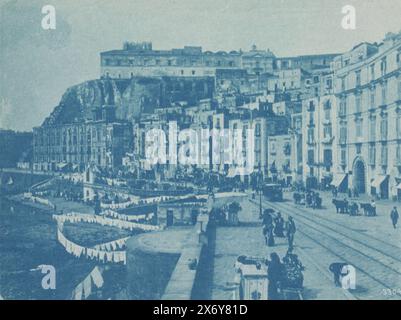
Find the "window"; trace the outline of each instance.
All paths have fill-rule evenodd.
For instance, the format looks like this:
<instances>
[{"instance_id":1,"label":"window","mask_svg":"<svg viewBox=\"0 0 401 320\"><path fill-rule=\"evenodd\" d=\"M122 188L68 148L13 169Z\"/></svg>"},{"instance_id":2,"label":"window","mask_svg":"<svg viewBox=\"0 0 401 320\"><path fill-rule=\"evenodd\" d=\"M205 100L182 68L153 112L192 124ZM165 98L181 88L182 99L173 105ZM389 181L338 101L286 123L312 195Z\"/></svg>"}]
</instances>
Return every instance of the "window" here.
<instances>
[{"instance_id":1,"label":"window","mask_svg":"<svg viewBox=\"0 0 401 320\"><path fill-rule=\"evenodd\" d=\"M376 161L376 148L374 144L373 145L369 145L369 158L368 156L369 164L373 166L374 166Z\"/></svg>"},{"instance_id":2,"label":"window","mask_svg":"<svg viewBox=\"0 0 401 320\"><path fill-rule=\"evenodd\" d=\"M355 112L357 113L361 113L361 94L360 96L359 94L355 96Z\"/></svg>"},{"instance_id":3,"label":"window","mask_svg":"<svg viewBox=\"0 0 401 320\"><path fill-rule=\"evenodd\" d=\"M332 136L332 126L330 125L326 125L324 128L324 138L326 139L330 139Z\"/></svg>"},{"instance_id":4,"label":"window","mask_svg":"<svg viewBox=\"0 0 401 320\"><path fill-rule=\"evenodd\" d=\"M385 141L387 140L388 132L388 121L386 116L384 116L381 120L380 124L380 128L381 140Z\"/></svg>"},{"instance_id":5,"label":"window","mask_svg":"<svg viewBox=\"0 0 401 320\"><path fill-rule=\"evenodd\" d=\"M387 59L385 58L383 58L381 62L381 75L384 76L386 74L387 70Z\"/></svg>"},{"instance_id":6,"label":"window","mask_svg":"<svg viewBox=\"0 0 401 320\"><path fill-rule=\"evenodd\" d=\"M326 82L326 88L328 89L332 89L332 79L327 79Z\"/></svg>"},{"instance_id":7,"label":"window","mask_svg":"<svg viewBox=\"0 0 401 320\"><path fill-rule=\"evenodd\" d=\"M308 150L308 163L309 165L313 165L314 163L314 150Z\"/></svg>"},{"instance_id":8,"label":"window","mask_svg":"<svg viewBox=\"0 0 401 320\"><path fill-rule=\"evenodd\" d=\"M399 166L400 164L401 166L401 144L399 143L398 142L396 151L395 156L395 164Z\"/></svg>"},{"instance_id":9,"label":"window","mask_svg":"<svg viewBox=\"0 0 401 320\"><path fill-rule=\"evenodd\" d=\"M396 119L396 136L397 138L401 138L401 114L397 114Z\"/></svg>"},{"instance_id":10,"label":"window","mask_svg":"<svg viewBox=\"0 0 401 320\"><path fill-rule=\"evenodd\" d=\"M385 144L381 146L381 165L383 166L387 166L388 160L388 149L386 144Z\"/></svg>"},{"instance_id":11,"label":"window","mask_svg":"<svg viewBox=\"0 0 401 320\"><path fill-rule=\"evenodd\" d=\"M356 120L356 137L358 138L362 137L362 120L360 119L358 120Z\"/></svg>"},{"instance_id":12,"label":"window","mask_svg":"<svg viewBox=\"0 0 401 320\"><path fill-rule=\"evenodd\" d=\"M359 87L361 84L361 71L359 70L360 71L356 71L356 87Z\"/></svg>"},{"instance_id":13,"label":"window","mask_svg":"<svg viewBox=\"0 0 401 320\"><path fill-rule=\"evenodd\" d=\"M326 121L329 121L331 118L330 109L325 109L324 112L324 117Z\"/></svg>"},{"instance_id":14,"label":"window","mask_svg":"<svg viewBox=\"0 0 401 320\"><path fill-rule=\"evenodd\" d=\"M343 165L347 164L346 163L346 149L342 148L340 152L340 163Z\"/></svg>"},{"instance_id":15,"label":"window","mask_svg":"<svg viewBox=\"0 0 401 320\"><path fill-rule=\"evenodd\" d=\"M313 100L309 101L309 104L308 111L312 112L315 111L315 106L313 101L311 101Z\"/></svg>"},{"instance_id":16,"label":"window","mask_svg":"<svg viewBox=\"0 0 401 320\"><path fill-rule=\"evenodd\" d=\"M382 105L386 105L387 101L387 87L386 83L383 83L382 88Z\"/></svg>"},{"instance_id":17,"label":"window","mask_svg":"<svg viewBox=\"0 0 401 320\"><path fill-rule=\"evenodd\" d=\"M345 144L347 140L347 129L346 125L342 125L340 129L340 142L341 144Z\"/></svg>"},{"instance_id":18,"label":"window","mask_svg":"<svg viewBox=\"0 0 401 320\"><path fill-rule=\"evenodd\" d=\"M343 98L340 103L340 116L345 116L346 114L346 98Z\"/></svg>"},{"instance_id":19,"label":"window","mask_svg":"<svg viewBox=\"0 0 401 320\"><path fill-rule=\"evenodd\" d=\"M341 78L341 91L345 91L346 89L345 82L345 78Z\"/></svg>"},{"instance_id":20,"label":"window","mask_svg":"<svg viewBox=\"0 0 401 320\"><path fill-rule=\"evenodd\" d=\"M255 129L255 135L256 137L260 137L261 133L261 128L260 124L256 124Z\"/></svg>"},{"instance_id":21,"label":"window","mask_svg":"<svg viewBox=\"0 0 401 320\"><path fill-rule=\"evenodd\" d=\"M330 167L332 164L332 150L328 149L326 150L324 150L323 159L325 167Z\"/></svg>"},{"instance_id":22,"label":"window","mask_svg":"<svg viewBox=\"0 0 401 320\"><path fill-rule=\"evenodd\" d=\"M370 76L372 82L375 78L375 64L371 64L373 65L370 65Z\"/></svg>"},{"instance_id":23,"label":"window","mask_svg":"<svg viewBox=\"0 0 401 320\"><path fill-rule=\"evenodd\" d=\"M399 143L398 142L396 149L396 157L395 162L398 166L399 165L401 164L401 144Z\"/></svg>"},{"instance_id":24,"label":"window","mask_svg":"<svg viewBox=\"0 0 401 320\"><path fill-rule=\"evenodd\" d=\"M312 128L308 129L308 142L309 144L313 144L314 142L314 130L315 129Z\"/></svg>"},{"instance_id":25,"label":"window","mask_svg":"<svg viewBox=\"0 0 401 320\"><path fill-rule=\"evenodd\" d=\"M376 139L376 118L374 117L373 116L370 120L369 138L370 141L375 141Z\"/></svg>"},{"instance_id":26,"label":"window","mask_svg":"<svg viewBox=\"0 0 401 320\"><path fill-rule=\"evenodd\" d=\"M370 92L370 106L371 108L375 108L375 88L372 88Z\"/></svg>"}]
</instances>

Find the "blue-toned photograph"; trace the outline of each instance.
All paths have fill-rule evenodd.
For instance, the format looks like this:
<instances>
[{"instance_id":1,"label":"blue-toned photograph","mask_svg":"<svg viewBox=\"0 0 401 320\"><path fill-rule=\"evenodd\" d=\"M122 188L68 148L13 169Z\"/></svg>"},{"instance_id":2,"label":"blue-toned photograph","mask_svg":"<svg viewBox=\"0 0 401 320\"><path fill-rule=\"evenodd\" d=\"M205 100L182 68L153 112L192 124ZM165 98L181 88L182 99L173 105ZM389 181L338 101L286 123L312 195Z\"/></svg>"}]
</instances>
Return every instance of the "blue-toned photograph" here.
<instances>
[{"instance_id":1,"label":"blue-toned photograph","mask_svg":"<svg viewBox=\"0 0 401 320\"><path fill-rule=\"evenodd\" d=\"M192 313L222 315L247 313L245 300L401 300L401 110L401 0L121 0L117 1L95 0L0 0L0 300L158 300L152 315L173 315L184 318ZM211 300L197 309L162 305L166 300ZM214 305L212 300L231 301L232 305Z\"/></svg>"}]
</instances>

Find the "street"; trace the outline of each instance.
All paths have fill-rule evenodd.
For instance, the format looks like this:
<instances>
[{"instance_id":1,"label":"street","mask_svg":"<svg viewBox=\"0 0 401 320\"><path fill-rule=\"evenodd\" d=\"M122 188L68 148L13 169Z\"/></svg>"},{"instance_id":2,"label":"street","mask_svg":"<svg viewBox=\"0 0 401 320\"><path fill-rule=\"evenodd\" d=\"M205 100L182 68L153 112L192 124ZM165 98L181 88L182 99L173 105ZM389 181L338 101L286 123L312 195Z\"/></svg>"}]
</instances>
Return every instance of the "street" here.
<instances>
[{"instance_id":1,"label":"street","mask_svg":"<svg viewBox=\"0 0 401 320\"><path fill-rule=\"evenodd\" d=\"M286 221L290 214L294 218L297 228L294 251L306 267L305 274L303 299L331 299L335 300L352 299L400 299L401 289L401 262L400 229L393 230L389 216L391 205L378 203L378 216L373 218L362 216L352 217L348 215L336 214L329 194L322 194L323 200L323 209L317 210L294 205L292 201L292 194L286 193L284 202L269 202L263 199L262 203L263 209L272 208L281 212ZM242 210L239 215L241 223L238 227L217 227L213 284L213 299L230 299L233 294L229 285L233 280L235 275L233 266L236 258L240 255L244 255L256 257L267 257L273 252L277 252L281 258L285 255L288 246L286 238L275 238L276 246L267 248L263 239L261 222L259 218L259 199L252 200L251 194L248 199L241 202ZM356 267L356 290L346 290L334 286L332 274L329 270L329 265L335 262L344 262Z\"/></svg>"}]
</instances>

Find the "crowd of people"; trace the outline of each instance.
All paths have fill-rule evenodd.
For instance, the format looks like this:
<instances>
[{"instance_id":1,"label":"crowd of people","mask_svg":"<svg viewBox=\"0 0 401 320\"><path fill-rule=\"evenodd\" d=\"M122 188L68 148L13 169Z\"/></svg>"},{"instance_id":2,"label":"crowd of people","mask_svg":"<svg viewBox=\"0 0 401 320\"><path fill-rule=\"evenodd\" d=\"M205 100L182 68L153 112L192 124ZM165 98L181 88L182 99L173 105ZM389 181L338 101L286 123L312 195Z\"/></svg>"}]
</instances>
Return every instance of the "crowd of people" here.
<instances>
[{"instance_id":1,"label":"crowd of people","mask_svg":"<svg viewBox=\"0 0 401 320\"><path fill-rule=\"evenodd\" d=\"M262 216L263 231L263 235L267 246L271 247L275 246L275 237L282 238L287 238L288 242L288 246L291 251L293 249L294 237L296 230L295 222L291 216L289 216L287 221L284 221L284 219L279 211L276 212L272 209L265 209Z\"/></svg>"}]
</instances>

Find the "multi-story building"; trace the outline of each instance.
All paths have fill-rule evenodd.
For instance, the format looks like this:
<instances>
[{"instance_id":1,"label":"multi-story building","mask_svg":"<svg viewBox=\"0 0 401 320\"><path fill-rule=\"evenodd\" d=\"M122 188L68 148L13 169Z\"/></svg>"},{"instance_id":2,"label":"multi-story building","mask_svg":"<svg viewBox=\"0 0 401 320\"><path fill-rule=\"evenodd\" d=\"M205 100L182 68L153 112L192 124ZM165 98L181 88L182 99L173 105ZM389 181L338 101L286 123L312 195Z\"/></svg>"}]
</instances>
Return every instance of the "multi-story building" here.
<instances>
[{"instance_id":1,"label":"multi-story building","mask_svg":"<svg viewBox=\"0 0 401 320\"><path fill-rule=\"evenodd\" d=\"M187 77L200 76L216 76L216 70L224 69L228 70L233 69L244 69L250 74L254 74L258 75L263 73L272 72L274 60L274 54L268 50L257 50L255 45L250 52L235 51L203 52L201 47L186 46L182 49L160 50L153 50L151 43L133 43L125 42L122 50L114 50L101 53L101 75L105 77L118 78L128 78L138 76L183 76Z\"/></svg>"},{"instance_id":2,"label":"multi-story building","mask_svg":"<svg viewBox=\"0 0 401 320\"><path fill-rule=\"evenodd\" d=\"M334 145L334 136L336 121L336 98L332 95L320 96L303 100L302 113L302 151L303 155L302 158L303 180L307 187L328 187L333 180L333 156L336 152Z\"/></svg>"},{"instance_id":3,"label":"multi-story building","mask_svg":"<svg viewBox=\"0 0 401 320\"><path fill-rule=\"evenodd\" d=\"M335 146L338 151L334 161L334 169L341 179L347 179L349 189L354 189L361 193L367 193L385 198L396 197L401 179L401 34L388 34L380 45L363 43L355 47L350 51L336 58L333 63L335 86L334 88L338 106L337 123L337 130Z\"/></svg>"},{"instance_id":4,"label":"multi-story building","mask_svg":"<svg viewBox=\"0 0 401 320\"><path fill-rule=\"evenodd\" d=\"M88 121L64 124L45 125L34 129L33 134L33 143L34 149L33 164L34 170L38 170L51 171L71 163L78 170L82 170L89 164L94 164L103 168L111 168L122 165L122 159L126 152L132 152L132 126L130 122L115 119L115 111L113 106L103 106L105 107L95 109L93 119Z\"/></svg>"},{"instance_id":5,"label":"multi-story building","mask_svg":"<svg viewBox=\"0 0 401 320\"><path fill-rule=\"evenodd\" d=\"M285 183L290 184L293 178L292 176L291 163L291 135L286 134L284 135L276 135L268 137L268 147L267 145L268 153L268 163L269 177L271 177L273 181L285 181Z\"/></svg>"},{"instance_id":6,"label":"multi-story building","mask_svg":"<svg viewBox=\"0 0 401 320\"><path fill-rule=\"evenodd\" d=\"M251 139L246 130L253 130L254 134L253 147L253 160L254 164L252 170L256 173L260 170L266 176L268 167L267 156L267 144L268 128L267 130L268 123L267 118L259 115L252 117L252 111L245 114L232 116L229 121L229 129L233 132L236 130L242 130L242 151L244 159L248 160L250 155L247 154L250 152L251 145L249 139ZM250 183L250 174L241 175L241 180L247 183Z\"/></svg>"}]
</instances>

